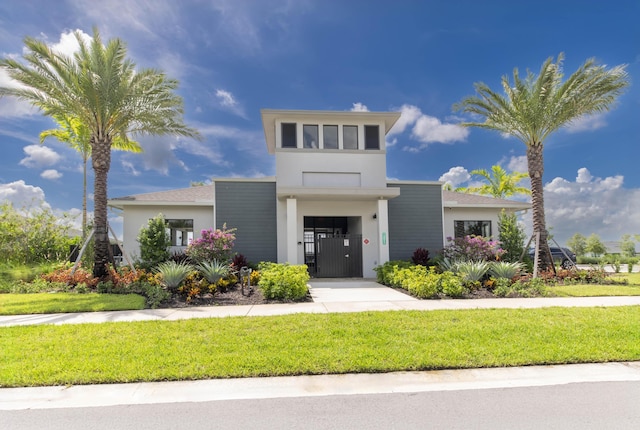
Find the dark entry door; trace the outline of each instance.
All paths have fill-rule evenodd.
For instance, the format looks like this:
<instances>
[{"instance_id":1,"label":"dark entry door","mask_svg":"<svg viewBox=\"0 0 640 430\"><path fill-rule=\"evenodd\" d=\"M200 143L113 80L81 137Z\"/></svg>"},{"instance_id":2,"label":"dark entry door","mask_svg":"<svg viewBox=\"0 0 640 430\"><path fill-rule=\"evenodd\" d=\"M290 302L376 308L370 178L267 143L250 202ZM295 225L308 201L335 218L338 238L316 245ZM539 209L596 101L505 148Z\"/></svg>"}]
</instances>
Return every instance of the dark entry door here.
<instances>
[{"instance_id":1,"label":"dark entry door","mask_svg":"<svg viewBox=\"0 0 640 430\"><path fill-rule=\"evenodd\" d=\"M343 235L334 234L323 237L319 234L316 240L316 276L329 278L346 277L362 277L362 236L349 234Z\"/></svg>"}]
</instances>

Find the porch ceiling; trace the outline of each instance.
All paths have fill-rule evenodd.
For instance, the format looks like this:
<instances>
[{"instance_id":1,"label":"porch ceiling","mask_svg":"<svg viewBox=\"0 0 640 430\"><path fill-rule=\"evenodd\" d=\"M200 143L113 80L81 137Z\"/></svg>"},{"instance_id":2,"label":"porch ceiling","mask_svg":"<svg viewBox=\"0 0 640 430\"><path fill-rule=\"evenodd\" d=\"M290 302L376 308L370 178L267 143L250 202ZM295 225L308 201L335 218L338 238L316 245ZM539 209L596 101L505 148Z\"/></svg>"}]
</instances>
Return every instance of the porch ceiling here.
<instances>
[{"instance_id":1,"label":"porch ceiling","mask_svg":"<svg viewBox=\"0 0 640 430\"><path fill-rule=\"evenodd\" d=\"M318 187L278 187L276 191L278 199L295 198L302 200L376 200L392 199L400 195L400 188L392 187L371 188L349 187L340 188Z\"/></svg>"}]
</instances>

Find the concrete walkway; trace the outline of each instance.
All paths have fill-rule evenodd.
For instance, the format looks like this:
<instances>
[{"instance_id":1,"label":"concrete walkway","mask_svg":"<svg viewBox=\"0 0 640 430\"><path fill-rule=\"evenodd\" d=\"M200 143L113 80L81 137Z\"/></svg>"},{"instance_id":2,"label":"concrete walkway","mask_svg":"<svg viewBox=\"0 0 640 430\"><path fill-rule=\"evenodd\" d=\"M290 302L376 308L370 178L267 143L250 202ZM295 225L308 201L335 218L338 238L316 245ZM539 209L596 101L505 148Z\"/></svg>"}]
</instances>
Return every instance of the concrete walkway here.
<instances>
[{"instance_id":1,"label":"concrete walkway","mask_svg":"<svg viewBox=\"0 0 640 430\"><path fill-rule=\"evenodd\" d=\"M219 400L363 394L461 390L509 387L540 386L584 382L640 381L640 362L546 366L533 366L518 368L479 369L415 372L401 372L382 374L326 375L293 377L245 378L235 379L99 385L0 389L0 410L19 410L184 402L199 402ZM109 322L155 320L167 321L192 318L215 318L237 316L261 316L300 313L359 312L368 311L409 310L429 311L451 309L640 306L640 297L539 298L523 299L419 300L369 280L312 280L309 286L314 303L205 307L68 314L0 316L0 328L17 325L94 323Z\"/></svg>"},{"instance_id":2,"label":"concrete walkway","mask_svg":"<svg viewBox=\"0 0 640 430\"><path fill-rule=\"evenodd\" d=\"M53 324L71 324L160 320L168 321L198 318L210 318L267 316L300 313L338 313L376 311L409 310L429 311L434 310L457 309L524 308L563 307L636 306L640 305L640 296L606 297L510 299L430 300L419 300L370 280L312 280L309 284L313 302L258 305L194 307L166 309L147 309L141 310L48 314L8 316L0 316L0 327L20 325Z\"/></svg>"}]
</instances>

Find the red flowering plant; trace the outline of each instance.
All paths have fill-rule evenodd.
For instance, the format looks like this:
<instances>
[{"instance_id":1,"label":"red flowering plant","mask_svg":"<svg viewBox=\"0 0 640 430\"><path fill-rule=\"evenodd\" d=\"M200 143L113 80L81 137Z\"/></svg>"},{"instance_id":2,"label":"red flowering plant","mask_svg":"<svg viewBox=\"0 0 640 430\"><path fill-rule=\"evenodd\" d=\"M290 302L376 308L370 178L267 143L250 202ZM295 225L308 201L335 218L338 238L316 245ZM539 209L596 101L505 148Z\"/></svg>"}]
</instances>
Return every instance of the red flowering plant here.
<instances>
[{"instance_id":1,"label":"red flowering plant","mask_svg":"<svg viewBox=\"0 0 640 430\"><path fill-rule=\"evenodd\" d=\"M499 241L491 240L480 236L469 235L459 238L447 238L448 243L443 250L443 256L450 261L498 261L505 252L500 246Z\"/></svg>"},{"instance_id":2,"label":"red flowering plant","mask_svg":"<svg viewBox=\"0 0 640 430\"><path fill-rule=\"evenodd\" d=\"M190 243L185 252L191 260L196 263L216 261L223 262L229 261L233 255L233 247L235 239L235 228L228 230L225 223L222 229L206 229L201 231L201 238L195 239Z\"/></svg>"}]
</instances>

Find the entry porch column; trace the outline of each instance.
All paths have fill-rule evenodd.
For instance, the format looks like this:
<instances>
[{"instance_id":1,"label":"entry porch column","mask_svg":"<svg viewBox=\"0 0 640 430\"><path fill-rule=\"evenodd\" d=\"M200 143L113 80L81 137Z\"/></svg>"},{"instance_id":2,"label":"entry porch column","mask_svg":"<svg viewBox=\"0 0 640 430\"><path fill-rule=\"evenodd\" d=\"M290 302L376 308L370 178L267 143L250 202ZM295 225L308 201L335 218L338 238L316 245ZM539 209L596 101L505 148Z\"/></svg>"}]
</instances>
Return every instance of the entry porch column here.
<instances>
[{"instance_id":1,"label":"entry porch column","mask_svg":"<svg viewBox=\"0 0 640 430\"><path fill-rule=\"evenodd\" d=\"M287 250L287 262L291 264L298 264L297 225L297 199L292 197L287 199L286 230L287 234L286 238Z\"/></svg>"},{"instance_id":2,"label":"entry porch column","mask_svg":"<svg viewBox=\"0 0 640 430\"><path fill-rule=\"evenodd\" d=\"M388 261L390 257L389 248L388 227L389 229L388 210L388 200L382 199L378 199L377 204L378 237L378 264L381 265Z\"/></svg>"}]
</instances>

